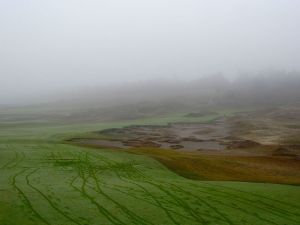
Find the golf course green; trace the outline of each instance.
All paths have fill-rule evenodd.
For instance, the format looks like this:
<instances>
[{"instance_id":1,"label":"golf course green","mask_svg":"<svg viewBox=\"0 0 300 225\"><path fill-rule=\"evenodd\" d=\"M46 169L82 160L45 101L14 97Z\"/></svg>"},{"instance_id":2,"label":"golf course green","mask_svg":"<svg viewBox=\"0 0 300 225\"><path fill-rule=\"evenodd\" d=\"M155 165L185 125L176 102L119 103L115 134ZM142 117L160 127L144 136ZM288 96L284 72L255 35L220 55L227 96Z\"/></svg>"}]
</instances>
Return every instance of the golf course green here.
<instances>
[{"instance_id":1,"label":"golf course green","mask_svg":"<svg viewBox=\"0 0 300 225\"><path fill-rule=\"evenodd\" d=\"M84 132L114 127L121 127L128 124L161 123L169 122L168 119L157 118L148 120L126 121L121 123L67 124L54 124L41 121L37 122L1 122L0 127L0 225L100 225L104 224L127 225L131 224L142 225L191 225L196 224L227 225L300 225L300 186L260 183L254 183L211 181L197 181L184 178L169 170L157 161L147 156L131 154L126 152L107 149L95 149L69 145L63 141L68 138ZM213 117L206 117L201 120L209 120ZM171 122L180 117L172 117Z\"/></svg>"}]
</instances>

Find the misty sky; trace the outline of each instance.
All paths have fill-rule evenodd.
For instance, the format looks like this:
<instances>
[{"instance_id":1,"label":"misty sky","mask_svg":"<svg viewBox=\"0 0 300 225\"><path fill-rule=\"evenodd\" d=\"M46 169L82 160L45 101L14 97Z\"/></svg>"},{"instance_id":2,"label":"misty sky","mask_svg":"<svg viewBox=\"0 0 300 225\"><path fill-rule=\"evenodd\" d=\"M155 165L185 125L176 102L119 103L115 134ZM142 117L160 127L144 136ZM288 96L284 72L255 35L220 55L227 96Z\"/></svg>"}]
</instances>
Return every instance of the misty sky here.
<instances>
[{"instance_id":1,"label":"misty sky","mask_svg":"<svg viewBox=\"0 0 300 225\"><path fill-rule=\"evenodd\" d=\"M35 96L41 96L45 93L84 86L92 86L118 82L163 78L193 79L202 75L220 72L230 75L247 71L256 71L268 69L300 70L300 0L147 0L53 0L49 1L33 0L0 0L0 103L7 103Z\"/></svg>"}]
</instances>

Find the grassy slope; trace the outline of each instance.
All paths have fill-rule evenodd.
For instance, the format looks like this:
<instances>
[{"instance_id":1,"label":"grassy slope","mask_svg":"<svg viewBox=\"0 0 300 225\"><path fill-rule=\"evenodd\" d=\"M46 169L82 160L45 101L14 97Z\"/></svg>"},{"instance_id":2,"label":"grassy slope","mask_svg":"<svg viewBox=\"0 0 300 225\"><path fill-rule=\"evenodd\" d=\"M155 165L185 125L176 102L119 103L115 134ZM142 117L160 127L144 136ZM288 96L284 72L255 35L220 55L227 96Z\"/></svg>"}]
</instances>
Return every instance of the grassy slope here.
<instances>
[{"instance_id":1,"label":"grassy slope","mask_svg":"<svg viewBox=\"0 0 300 225\"><path fill-rule=\"evenodd\" d=\"M133 153L147 155L158 160L170 169L184 177L198 180L233 181L258 182L262 182L298 185L300 184L300 167L299 160L284 157L254 156L225 155L217 154L187 152L177 151L172 149L148 148L134 148L124 150Z\"/></svg>"},{"instance_id":2,"label":"grassy slope","mask_svg":"<svg viewBox=\"0 0 300 225\"><path fill-rule=\"evenodd\" d=\"M125 122L112 124L61 125L39 124L0 124L0 225L8 225L51 224L55 225L82 224L186 224L250 224L267 224L300 224L299 202L300 198L300 190L298 186L228 182L204 182L188 180L173 173L154 160L148 157L121 152L106 150L97 150L61 144L61 140L80 132L122 126L130 124L157 124L181 120L177 114L173 117ZM198 120L212 120L212 117L198 118Z\"/></svg>"}]
</instances>

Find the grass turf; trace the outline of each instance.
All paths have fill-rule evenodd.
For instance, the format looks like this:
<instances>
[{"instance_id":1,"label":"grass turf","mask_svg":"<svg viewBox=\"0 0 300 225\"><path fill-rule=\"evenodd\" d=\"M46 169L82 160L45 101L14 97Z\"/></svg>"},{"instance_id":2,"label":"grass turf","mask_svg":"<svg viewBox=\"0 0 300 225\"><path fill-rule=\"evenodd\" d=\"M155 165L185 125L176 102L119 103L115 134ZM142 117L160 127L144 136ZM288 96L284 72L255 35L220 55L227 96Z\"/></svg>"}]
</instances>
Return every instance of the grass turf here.
<instances>
[{"instance_id":1,"label":"grass turf","mask_svg":"<svg viewBox=\"0 0 300 225\"><path fill-rule=\"evenodd\" d=\"M61 140L81 132L112 127L118 127L130 124L159 124L179 119L175 117L123 122L115 124L83 124L72 125L60 124L54 125L41 123L29 124L7 123L0 128L0 225L30 225L49 224L53 225L84 224L92 225L109 224L181 224L206 224L219 225L226 224L293 225L300 225L300 188L297 186L255 183L203 181L195 181L183 178L170 171L158 162L146 156L138 155L106 149L100 150L62 144ZM204 121L214 118L199 118Z\"/></svg>"}]
</instances>

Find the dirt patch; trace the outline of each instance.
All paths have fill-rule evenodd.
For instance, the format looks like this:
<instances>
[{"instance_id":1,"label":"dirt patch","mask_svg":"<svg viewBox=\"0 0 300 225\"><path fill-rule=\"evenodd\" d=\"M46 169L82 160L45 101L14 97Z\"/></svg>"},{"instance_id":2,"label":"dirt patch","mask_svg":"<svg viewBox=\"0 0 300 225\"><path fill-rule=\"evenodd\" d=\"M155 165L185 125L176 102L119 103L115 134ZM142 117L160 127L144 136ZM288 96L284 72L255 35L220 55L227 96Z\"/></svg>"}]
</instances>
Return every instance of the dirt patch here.
<instances>
[{"instance_id":1,"label":"dirt patch","mask_svg":"<svg viewBox=\"0 0 300 225\"><path fill-rule=\"evenodd\" d=\"M185 146L181 145L171 145L170 147L173 149L181 149Z\"/></svg>"},{"instance_id":2,"label":"dirt patch","mask_svg":"<svg viewBox=\"0 0 300 225\"><path fill-rule=\"evenodd\" d=\"M228 146L229 149L238 149L253 148L261 146L261 144L257 142L249 140L241 140L237 141L232 141Z\"/></svg>"},{"instance_id":3,"label":"dirt patch","mask_svg":"<svg viewBox=\"0 0 300 225\"><path fill-rule=\"evenodd\" d=\"M240 114L234 117L228 118L221 118L211 123L175 123L162 126L147 125L129 126L122 128L104 130L95 132L100 138L86 139L82 138L75 141L81 144L92 145L99 147L108 147L124 149L133 148L151 148L170 149L191 152L207 152L211 151L217 154L263 156L289 156L300 155L300 150L299 145L290 143L286 144L277 144L277 142L271 142L272 138L277 138L281 131L277 129L271 130L270 123L267 119L262 122L254 122L259 114L256 113L250 114ZM283 148L280 150L275 150L279 147Z\"/></svg>"},{"instance_id":4,"label":"dirt patch","mask_svg":"<svg viewBox=\"0 0 300 225\"><path fill-rule=\"evenodd\" d=\"M279 147L275 149L272 153L273 156L283 156L292 157L296 158L298 156L296 152L292 150L287 147L281 146L279 146Z\"/></svg>"},{"instance_id":5,"label":"dirt patch","mask_svg":"<svg viewBox=\"0 0 300 225\"><path fill-rule=\"evenodd\" d=\"M124 149L129 147L125 145L120 141L116 140L112 141L110 140L94 139L80 138L74 138L76 139L71 139L67 141L70 142L76 143L81 145L85 145L101 147L108 148L113 148Z\"/></svg>"},{"instance_id":6,"label":"dirt patch","mask_svg":"<svg viewBox=\"0 0 300 225\"><path fill-rule=\"evenodd\" d=\"M269 109L259 110L247 113L242 113L237 116L231 117L228 122L231 126L232 136L236 137L243 140L251 140L262 144L269 145L283 145L300 144L300 107L293 106L295 107L284 106L286 107L281 107Z\"/></svg>"},{"instance_id":7,"label":"dirt patch","mask_svg":"<svg viewBox=\"0 0 300 225\"><path fill-rule=\"evenodd\" d=\"M160 147L161 145L157 143L152 141L146 140L134 139L136 140L130 140L122 141L122 142L124 146L133 147Z\"/></svg>"},{"instance_id":8,"label":"dirt patch","mask_svg":"<svg viewBox=\"0 0 300 225\"><path fill-rule=\"evenodd\" d=\"M144 154L155 158L174 171L183 176L194 179L207 180L220 180L265 182L289 184L300 184L300 131L298 128L300 119L292 121L298 114L294 112L288 116L287 120L284 120L284 116L280 113L280 121L276 112L271 113L265 112L257 112L240 114L230 118L221 118L211 123L175 123L164 126L132 126L116 129L111 129L95 132L92 139L82 138L72 140L72 142L82 145L99 148L105 147L115 149L131 152L137 154Z\"/></svg>"},{"instance_id":9,"label":"dirt patch","mask_svg":"<svg viewBox=\"0 0 300 225\"><path fill-rule=\"evenodd\" d=\"M120 148L137 147L155 147L165 149L179 149L185 151L197 151L198 149L215 150L222 150L226 149L226 144L224 144L225 137L229 135L229 130L224 118L211 123L176 123L163 126L151 126L147 125L143 126L130 126L118 129L109 129L97 132L95 132L103 136L106 140L97 142L97 140L85 139L87 140L82 139L81 142L85 142L87 144L95 144L101 146L115 146Z\"/></svg>"}]
</instances>

